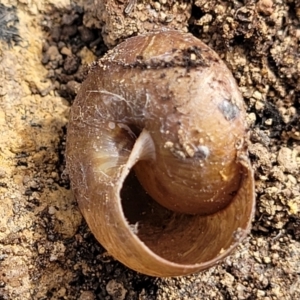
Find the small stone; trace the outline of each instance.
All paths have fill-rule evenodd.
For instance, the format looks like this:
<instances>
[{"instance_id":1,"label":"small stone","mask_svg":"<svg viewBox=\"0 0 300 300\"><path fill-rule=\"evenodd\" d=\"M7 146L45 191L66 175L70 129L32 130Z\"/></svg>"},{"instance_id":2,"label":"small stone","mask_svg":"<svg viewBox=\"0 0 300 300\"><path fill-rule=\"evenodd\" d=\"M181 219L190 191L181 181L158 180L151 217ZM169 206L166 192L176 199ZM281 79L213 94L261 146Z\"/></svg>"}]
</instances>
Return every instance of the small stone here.
<instances>
[{"instance_id":1,"label":"small stone","mask_svg":"<svg viewBox=\"0 0 300 300\"><path fill-rule=\"evenodd\" d=\"M61 27L59 26L54 26L52 30L51 31L51 36L53 40L53 41L58 42L60 40L61 32Z\"/></svg>"},{"instance_id":2,"label":"small stone","mask_svg":"<svg viewBox=\"0 0 300 300\"><path fill-rule=\"evenodd\" d=\"M261 290L257 290L257 298L260 299L261 299L261 297L265 296L265 291Z\"/></svg>"},{"instance_id":3,"label":"small stone","mask_svg":"<svg viewBox=\"0 0 300 300\"><path fill-rule=\"evenodd\" d=\"M279 151L278 155L277 160L279 164L280 165L285 168L286 171L291 173L296 172L298 168L297 159L297 152L296 150L292 150L286 147L282 147Z\"/></svg>"},{"instance_id":4,"label":"small stone","mask_svg":"<svg viewBox=\"0 0 300 300\"><path fill-rule=\"evenodd\" d=\"M66 84L66 89L67 93L71 95L72 96L76 96L78 91L79 91L81 84L76 81L72 80L70 81Z\"/></svg>"},{"instance_id":5,"label":"small stone","mask_svg":"<svg viewBox=\"0 0 300 300\"><path fill-rule=\"evenodd\" d=\"M159 19L161 22L165 22L167 17L167 16L164 12L160 12L159 15Z\"/></svg>"},{"instance_id":6,"label":"small stone","mask_svg":"<svg viewBox=\"0 0 300 300\"><path fill-rule=\"evenodd\" d=\"M289 213L292 215L297 215L300 210L300 197L298 197L294 199L288 201Z\"/></svg>"},{"instance_id":7,"label":"small stone","mask_svg":"<svg viewBox=\"0 0 300 300\"><path fill-rule=\"evenodd\" d=\"M255 109L258 111L264 110L263 109L265 105L266 104L262 101L256 101L255 104Z\"/></svg>"},{"instance_id":8,"label":"small stone","mask_svg":"<svg viewBox=\"0 0 300 300\"><path fill-rule=\"evenodd\" d=\"M264 15L268 16L272 14L274 10L273 5L273 1L271 0L260 0L257 4L258 12L262 13Z\"/></svg>"},{"instance_id":9,"label":"small stone","mask_svg":"<svg viewBox=\"0 0 300 300\"><path fill-rule=\"evenodd\" d=\"M224 273L224 276L222 280L221 281L222 284L227 286L231 286L233 283L235 279L234 280L234 276L229 273Z\"/></svg>"},{"instance_id":10,"label":"small stone","mask_svg":"<svg viewBox=\"0 0 300 300\"><path fill-rule=\"evenodd\" d=\"M271 126L273 122L273 119L269 118L270 119L265 120L265 124L269 126Z\"/></svg>"},{"instance_id":11,"label":"small stone","mask_svg":"<svg viewBox=\"0 0 300 300\"><path fill-rule=\"evenodd\" d=\"M54 215L57 211L54 206L49 206L48 211L48 212L50 215Z\"/></svg>"},{"instance_id":12,"label":"small stone","mask_svg":"<svg viewBox=\"0 0 300 300\"><path fill-rule=\"evenodd\" d=\"M46 54L51 61L56 60L59 55L59 52L57 47L53 45L54 46L50 46L47 51Z\"/></svg>"},{"instance_id":13,"label":"small stone","mask_svg":"<svg viewBox=\"0 0 300 300\"><path fill-rule=\"evenodd\" d=\"M62 30L62 34L65 38L69 38L73 36L77 33L77 26L75 25L65 25Z\"/></svg>"},{"instance_id":14,"label":"small stone","mask_svg":"<svg viewBox=\"0 0 300 300\"><path fill-rule=\"evenodd\" d=\"M95 38L95 36L93 32L89 29L84 26L80 26L79 28L78 26L78 30L80 34L80 36L83 42L88 43L92 42Z\"/></svg>"},{"instance_id":15,"label":"small stone","mask_svg":"<svg viewBox=\"0 0 300 300\"><path fill-rule=\"evenodd\" d=\"M67 56L71 56L72 55L72 51L68 48L67 47L63 47L60 51L60 53Z\"/></svg>"},{"instance_id":16,"label":"small stone","mask_svg":"<svg viewBox=\"0 0 300 300\"><path fill-rule=\"evenodd\" d=\"M158 2L155 2L154 5L155 10L158 11L160 10L161 6L162 5Z\"/></svg>"},{"instance_id":17,"label":"small stone","mask_svg":"<svg viewBox=\"0 0 300 300\"><path fill-rule=\"evenodd\" d=\"M64 65L64 67L63 65L65 71L67 75L73 74L77 71L80 64L80 58L76 56L68 56L65 60Z\"/></svg>"},{"instance_id":18,"label":"small stone","mask_svg":"<svg viewBox=\"0 0 300 300\"><path fill-rule=\"evenodd\" d=\"M257 99L258 100L262 100L263 99L262 95L259 91L255 91L253 94L253 98Z\"/></svg>"},{"instance_id":19,"label":"small stone","mask_svg":"<svg viewBox=\"0 0 300 300\"><path fill-rule=\"evenodd\" d=\"M77 14L64 14L62 18L62 24L65 25L70 25L74 23L74 21L78 19L79 17L79 15Z\"/></svg>"},{"instance_id":20,"label":"small stone","mask_svg":"<svg viewBox=\"0 0 300 300\"><path fill-rule=\"evenodd\" d=\"M94 293L91 291L82 291L80 296L78 300L94 300L96 298Z\"/></svg>"},{"instance_id":21,"label":"small stone","mask_svg":"<svg viewBox=\"0 0 300 300\"><path fill-rule=\"evenodd\" d=\"M127 291L124 287L122 283L115 281L117 280L112 279L107 283L106 288L107 293L111 296L113 300L124 300L127 293Z\"/></svg>"}]
</instances>

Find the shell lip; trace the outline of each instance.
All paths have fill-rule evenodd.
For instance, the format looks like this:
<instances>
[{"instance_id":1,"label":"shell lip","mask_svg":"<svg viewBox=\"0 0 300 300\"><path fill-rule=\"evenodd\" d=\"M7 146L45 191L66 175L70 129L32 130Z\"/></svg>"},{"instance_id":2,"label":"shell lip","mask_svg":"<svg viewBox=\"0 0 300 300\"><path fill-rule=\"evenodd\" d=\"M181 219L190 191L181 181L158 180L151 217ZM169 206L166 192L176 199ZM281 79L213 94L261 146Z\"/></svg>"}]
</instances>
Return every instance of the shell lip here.
<instances>
[{"instance_id":1,"label":"shell lip","mask_svg":"<svg viewBox=\"0 0 300 300\"><path fill-rule=\"evenodd\" d=\"M133 231L126 219L121 202L120 194L123 183L125 179L136 162L141 158L140 155L135 156L134 153L139 146L139 142L135 144L131 154L126 165L123 169L119 179L119 183L117 188L115 197L120 199L117 204L120 213L124 222L124 225L128 232L127 232L134 241L144 253L150 256L162 265L166 270L169 266L170 270L159 273L149 269L147 270L138 268L126 263L124 260L119 260L124 264L137 271L150 276L154 276L165 277L186 275L206 269L216 264L230 254L250 232L252 219L254 218L255 206L254 175L248 157L241 150L238 156L238 160L244 168L244 175L241 184L247 186L248 198L252 202L251 206L248 210L247 221L243 223L246 224L246 228L239 227L232 233L234 242L229 247L225 249L222 248L217 256L207 261L199 263L189 264L174 262L163 257L156 253L143 242ZM150 136L148 132L144 129L141 134L140 137L144 135L146 136L140 140L146 141L151 145L151 141L147 140ZM222 211L215 213L216 214L222 213ZM248 201L247 205L249 205Z\"/></svg>"}]
</instances>

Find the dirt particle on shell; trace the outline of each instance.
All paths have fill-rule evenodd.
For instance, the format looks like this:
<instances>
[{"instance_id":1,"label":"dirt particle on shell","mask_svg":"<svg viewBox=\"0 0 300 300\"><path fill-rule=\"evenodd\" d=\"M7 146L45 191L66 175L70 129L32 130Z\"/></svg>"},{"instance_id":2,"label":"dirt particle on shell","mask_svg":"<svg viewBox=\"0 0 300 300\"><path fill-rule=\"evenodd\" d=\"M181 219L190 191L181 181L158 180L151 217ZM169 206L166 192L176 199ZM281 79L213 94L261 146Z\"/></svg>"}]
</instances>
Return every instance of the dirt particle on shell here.
<instances>
[{"instance_id":1,"label":"dirt particle on shell","mask_svg":"<svg viewBox=\"0 0 300 300\"><path fill-rule=\"evenodd\" d=\"M210 154L210 151L208 147L204 145L200 145L196 147L195 156L200 159L203 160L207 159Z\"/></svg>"}]
</instances>

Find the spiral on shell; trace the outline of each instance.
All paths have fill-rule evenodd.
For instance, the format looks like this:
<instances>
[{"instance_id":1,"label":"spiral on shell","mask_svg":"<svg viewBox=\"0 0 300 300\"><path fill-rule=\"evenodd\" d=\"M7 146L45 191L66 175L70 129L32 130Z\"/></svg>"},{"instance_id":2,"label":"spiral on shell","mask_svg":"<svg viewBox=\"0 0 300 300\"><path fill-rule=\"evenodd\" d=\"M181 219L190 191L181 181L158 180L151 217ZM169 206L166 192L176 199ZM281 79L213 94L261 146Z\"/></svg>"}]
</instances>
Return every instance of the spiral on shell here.
<instances>
[{"instance_id":1,"label":"spiral on shell","mask_svg":"<svg viewBox=\"0 0 300 300\"><path fill-rule=\"evenodd\" d=\"M254 179L246 148L246 130L244 103L232 74L214 51L190 34L173 31L163 31L130 38L111 50L101 59L93 64L87 77L83 83L71 110L67 136L66 160L72 188L82 213L95 237L114 257L129 267L142 273L155 276L167 276L184 275L208 268L230 253L248 233L254 209Z\"/></svg>"}]
</instances>

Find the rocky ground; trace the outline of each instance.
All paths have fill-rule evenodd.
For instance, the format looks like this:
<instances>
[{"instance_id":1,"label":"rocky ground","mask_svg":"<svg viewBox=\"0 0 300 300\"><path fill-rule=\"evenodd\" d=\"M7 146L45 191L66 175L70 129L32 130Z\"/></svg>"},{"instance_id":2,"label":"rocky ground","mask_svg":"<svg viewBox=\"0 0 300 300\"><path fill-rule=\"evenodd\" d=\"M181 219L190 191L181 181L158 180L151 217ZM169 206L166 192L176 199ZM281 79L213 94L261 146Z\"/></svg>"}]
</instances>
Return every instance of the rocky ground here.
<instances>
[{"instance_id":1,"label":"rocky ground","mask_svg":"<svg viewBox=\"0 0 300 300\"><path fill-rule=\"evenodd\" d=\"M0 280L0 299L78 299L82 300L103 299L121 300L138 299L300 299L300 294L300 45L300 2L296 0L190 1L162 0L138 1L106 1L2 0L0 6ZM191 32L210 46L222 57L234 74L246 102L250 130L249 153L255 171L257 206L251 234L233 254L218 265L204 272L184 277L162 279L145 276L128 269L113 259L94 238L83 220L70 190L68 179L65 173L64 148L69 109L86 74L87 65L126 37L156 29L161 26Z\"/></svg>"}]
</instances>

